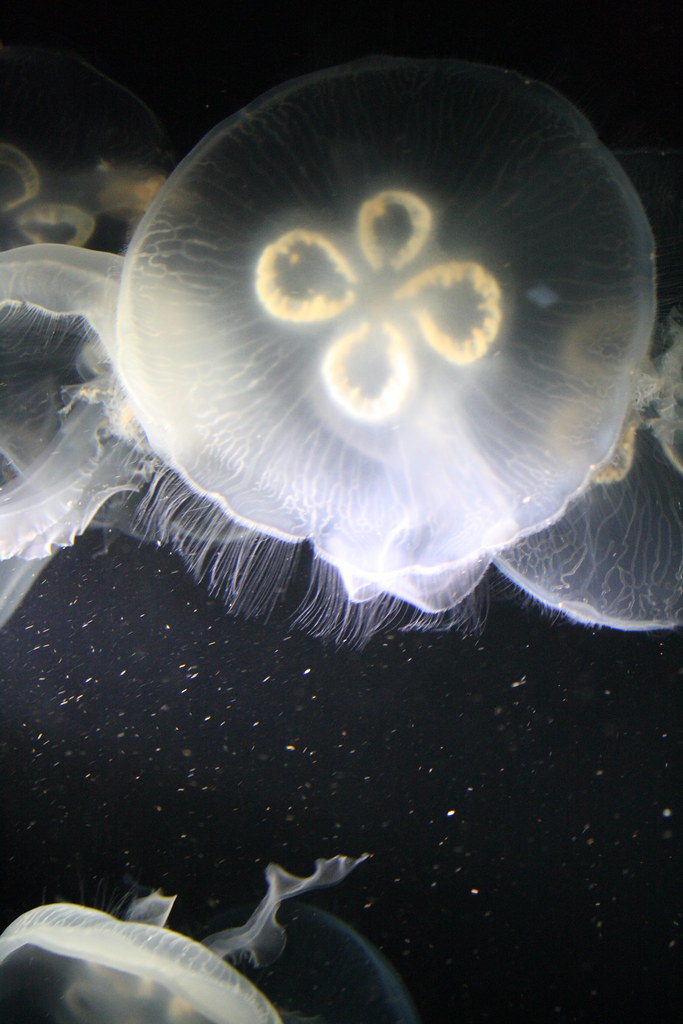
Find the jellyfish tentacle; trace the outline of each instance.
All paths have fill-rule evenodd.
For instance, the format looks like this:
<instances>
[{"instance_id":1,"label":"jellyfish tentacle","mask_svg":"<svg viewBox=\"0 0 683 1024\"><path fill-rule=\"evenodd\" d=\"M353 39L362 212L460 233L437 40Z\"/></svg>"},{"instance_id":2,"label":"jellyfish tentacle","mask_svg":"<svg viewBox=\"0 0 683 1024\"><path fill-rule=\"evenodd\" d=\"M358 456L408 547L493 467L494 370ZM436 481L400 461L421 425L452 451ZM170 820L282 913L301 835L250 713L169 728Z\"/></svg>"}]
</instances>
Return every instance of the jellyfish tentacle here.
<instances>
[{"instance_id":1,"label":"jellyfish tentacle","mask_svg":"<svg viewBox=\"0 0 683 1024\"><path fill-rule=\"evenodd\" d=\"M44 558L28 560L20 557L16 557L0 560L0 629L10 620L19 607L30 590L42 574L51 560L51 555Z\"/></svg>"}]
</instances>

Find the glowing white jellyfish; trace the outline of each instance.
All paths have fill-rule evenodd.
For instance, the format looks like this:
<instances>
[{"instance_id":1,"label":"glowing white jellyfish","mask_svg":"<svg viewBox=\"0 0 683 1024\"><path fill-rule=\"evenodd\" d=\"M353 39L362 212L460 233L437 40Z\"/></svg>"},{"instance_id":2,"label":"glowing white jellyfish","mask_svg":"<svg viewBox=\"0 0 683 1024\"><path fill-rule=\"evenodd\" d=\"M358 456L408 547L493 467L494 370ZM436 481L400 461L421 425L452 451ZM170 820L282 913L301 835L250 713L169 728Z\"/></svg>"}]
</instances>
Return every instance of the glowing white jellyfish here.
<instances>
[{"instance_id":1,"label":"glowing white jellyfish","mask_svg":"<svg viewBox=\"0 0 683 1024\"><path fill-rule=\"evenodd\" d=\"M683 527L681 519L681 375L683 335L675 308L656 310L652 234L638 195L618 160L602 146L588 122L552 89L511 73L456 61L381 60L361 61L288 82L218 126L183 161L156 195L123 256L63 246L28 246L5 253L0 262L0 294L16 360L33 365L57 323L85 322L78 382L61 391L57 426L25 464L10 456L14 432L7 430L5 483L0 495L0 555L5 561L6 619L36 572L25 566L72 542L117 494L143 493L138 529L171 540L215 586L246 609L270 605L294 545L307 540L314 553L314 577L302 618L315 632L367 634L397 613L409 627L455 622L491 563L535 597L579 620L628 629L676 626L683 618Z\"/></svg>"},{"instance_id":2,"label":"glowing white jellyfish","mask_svg":"<svg viewBox=\"0 0 683 1024\"><path fill-rule=\"evenodd\" d=\"M47 904L19 916L0 936L0 1010L4 1017L27 1019L31 1014L57 1024L204 1024L283 1024L280 1012L246 976L223 958L263 968L280 958L288 937L276 918L282 901L340 882L367 857L356 858L340 856L316 861L314 873L302 879L271 863L266 870L268 892L244 925L215 932L200 943L165 927L175 899L157 893L132 901L123 920L96 909L65 903ZM327 964L317 963L312 978L307 980L307 960L316 960L314 946L296 953L304 962L288 964L285 972L295 976L285 979L289 1009L306 1008L306 1020L312 1020L310 1007L335 1006L335 1020L356 1024L360 1007L372 1000L378 1021L418 1024L417 1015L397 975L376 950L335 919L324 915L322 930L317 919L302 912L305 927L318 930L317 940L325 949ZM356 994L349 999L336 985L345 974L344 957L352 961L356 969L348 987ZM297 1014L286 1019L305 1019Z\"/></svg>"}]
</instances>

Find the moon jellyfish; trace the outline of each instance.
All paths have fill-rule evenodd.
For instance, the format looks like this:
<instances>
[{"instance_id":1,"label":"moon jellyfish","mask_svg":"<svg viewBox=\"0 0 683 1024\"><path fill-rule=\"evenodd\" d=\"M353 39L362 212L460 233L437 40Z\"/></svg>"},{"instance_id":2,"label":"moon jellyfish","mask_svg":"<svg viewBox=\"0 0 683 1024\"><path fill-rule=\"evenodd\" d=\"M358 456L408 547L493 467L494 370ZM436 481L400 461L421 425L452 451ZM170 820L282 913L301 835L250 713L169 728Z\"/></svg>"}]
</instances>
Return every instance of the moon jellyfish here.
<instances>
[{"instance_id":1,"label":"moon jellyfish","mask_svg":"<svg viewBox=\"0 0 683 1024\"><path fill-rule=\"evenodd\" d=\"M166 137L152 114L137 98L81 61L47 50L4 48L0 54L0 250L47 242L111 251L125 247L136 224L165 180L171 165ZM61 389L89 377L87 329L83 321L41 323L24 309L24 315L0 315L0 524L4 524L10 490L17 497L16 481L31 476L58 437L63 422L65 399ZM0 561L0 623L7 620L50 557L35 557L26 549L21 556Z\"/></svg>"},{"instance_id":2,"label":"moon jellyfish","mask_svg":"<svg viewBox=\"0 0 683 1024\"><path fill-rule=\"evenodd\" d=\"M4 250L35 243L60 243L110 251L125 247L135 225L165 181L170 161L165 135L152 114L136 97L77 59L46 50L4 48L0 57L0 95L4 101L0 110L0 248Z\"/></svg>"},{"instance_id":3,"label":"moon jellyfish","mask_svg":"<svg viewBox=\"0 0 683 1024\"><path fill-rule=\"evenodd\" d=\"M12 412L0 438L6 466L0 500L0 555L5 561L5 621L46 559L103 515L133 523L138 534L170 541L230 604L248 611L270 609L303 542L313 553L311 583L299 620L315 633L364 638L390 620L416 628L457 624L492 563L531 596L579 621L628 629L672 627L683 621L683 559L681 417L683 346L680 306L656 304L653 232L630 177L578 111L550 88L501 70L455 61L372 58L299 78L274 89L213 129L181 163L152 200L123 254L91 251L75 227L73 244L44 244L44 230L0 256L0 297L8 364L4 387L13 403L16 377L46 363L54 336L80 336L70 378L53 389L50 429L27 431L36 445L23 459L13 452L22 419Z\"/></svg>"},{"instance_id":4,"label":"moon jellyfish","mask_svg":"<svg viewBox=\"0 0 683 1024\"><path fill-rule=\"evenodd\" d=\"M341 922L303 906L292 915L292 932L296 933L298 915L326 954L324 962L294 934L293 953L306 953L302 962L290 957L284 970L272 966L272 972L283 976L276 986L284 1001L277 1009L239 969L226 962L225 958L263 969L278 960L290 941L276 918L281 902L310 891L337 884L366 858L336 857L316 861L314 874L302 879L271 863L266 870L268 892L244 925L215 932L200 943L165 927L175 899L155 893L131 902L123 920L101 911L72 904L59 903L39 907L20 916L0 936L0 1008L4 1020L33 1013L51 1024L120 1024L130 1021L153 1024L280 1024L285 1019L310 1019L337 1024L418 1024L418 1017L396 973L365 940L356 941ZM345 971L346 959L356 968L352 976ZM338 984L343 975L348 986Z\"/></svg>"}]
</instances>

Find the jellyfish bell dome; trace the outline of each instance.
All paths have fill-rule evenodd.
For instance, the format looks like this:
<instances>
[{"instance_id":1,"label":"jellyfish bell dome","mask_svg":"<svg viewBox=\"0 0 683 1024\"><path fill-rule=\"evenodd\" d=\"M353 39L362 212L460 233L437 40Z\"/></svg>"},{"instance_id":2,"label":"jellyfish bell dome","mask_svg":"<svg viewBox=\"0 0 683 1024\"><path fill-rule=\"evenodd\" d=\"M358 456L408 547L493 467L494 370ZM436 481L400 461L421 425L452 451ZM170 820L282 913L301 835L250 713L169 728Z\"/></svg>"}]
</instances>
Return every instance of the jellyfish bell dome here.
<instances>
[{"instance_id":1,"label":"jellyfish bell dome","mask_svg":"<svg viewBox=\"0 0 683 1024\"><path fill-rule=\"evenodd\" d=\"M509 72L456 61L371 58L296 79L271 91L212 130L180 164L151 202L123 257L62 246L27 246L0 257L0 292L11 307L38 310L36 333L53 330L54 315L80 315L92 329L82 386L69 389L61 426L40 480L23 473L0 493L0 556L12 560L14 591L23 593L18 559L44 559L95 520L103 505L130 493L146 537L169 539L238 608L270 607L298 543L308 541L314 554L313 578L301 620L314 632L366 636L396 614L410 627L449 625L457 619L491 563L541 601L580 620L633 629L681 624L683 559L680 465L669 435L679 429L683 333L674 317L666 352L650 360L655 318L653 238L642 204L626 173L580 113L552 89Z\"/></svg>"},{"instance_id":2,"label":"jellyfish bell dome","mask_svg":"<svg viewBox=\"0 0 683 1024\"><path fill-rule=\"evenodd\" d=\"M431 614L456 606L480 580L493 553L554 521L611 453L631 402L632 376L648 348L653 315L653 241L639 199L622 170L578 112L549 88L502 71L458 62L372 59L288 82L213 130L182 163L146 214L128 250L120 294L115 366L153 449L193 488L244 526L285 541L310 540L317 555L337 569L353 602L388 594Z\"/></svg>"}]
</instances>

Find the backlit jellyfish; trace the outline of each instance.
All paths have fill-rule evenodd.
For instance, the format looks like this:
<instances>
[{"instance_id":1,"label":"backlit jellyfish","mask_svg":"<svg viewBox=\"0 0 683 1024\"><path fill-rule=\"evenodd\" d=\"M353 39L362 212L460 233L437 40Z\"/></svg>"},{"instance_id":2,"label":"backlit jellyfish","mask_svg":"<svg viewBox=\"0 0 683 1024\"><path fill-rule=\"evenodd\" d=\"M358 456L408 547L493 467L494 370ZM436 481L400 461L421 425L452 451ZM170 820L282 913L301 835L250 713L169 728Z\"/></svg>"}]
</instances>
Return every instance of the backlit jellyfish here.
<instances>
[{"instance_id":1,"label":"backlit jellyfish","mask_svg":"<svg viewBox=\"0 0 683 1024\"><path fill-rule=\"evenodd\" d=\"M80 61L51 51L5 48L0 55L0 250L46 241L115 252L126 246L134 227L167 176L170 160L166 138L153 115L137 98ZM0 316L0 521L4 522L5 504L19 477L25 479L49 450L63 423L64 385L84 381L88 351L83 321L45 323L42 336L35 315L6 317ZM0 623L8 618L49 557L37 558L16 557L0 563Z\"/></svg>"},{"instance_id":2,"label":"backlit jellyfish","mask_svg":"<svg viewBox=\"0 0 683 1024\"><path fill-rule=\"evenodd\" d=\"M397 975L375 949L327 914L319 918L311 907L295 910L286 932L276 919L281 902L311 891L336 884L366 858L335 857L316 861L314 874L302 879L271 863L266 870L268 892L244 925L215 932L199 943L165 927L175 899L155 893L131 902L123 920L98 910L65 903L44 905L19 916L0 936L0 1009L3 1019L33 1019L31 1013L50 1024L218 1024L280 1024L284 1021L311 1020L342 1024L419 1024L417 1014ZM222 958L262 968L273 963L272 973L283 977L273 988L285 999L277 1008L242 972ZM305 946L295 933L298 913L305 928L312 930L311 945ZM274 965L290 942L291 927L293 954L281 967ZM324 949L326 960L316 959L315 944ZM343 960L353 963L354 975L347 974Z\"/></svg>"},{"instance_id":3,"label":"backlit jellyfish","mask_svg":"<svg viewBox=\"0 0 683 1024\"><path fill-rule=\"evenodd\" d=\"M683 333L677 296L656 308L652 231L636 191L619 161L604 148L585 119L552 89L505 71L460 62L372 58L300 78L273 90L207 134L151 201L123 256L64 245L23 245L0 257L0 292L9 362L4 386L13 403L14 375L44 364L56 335L80 340L46 430L27 431L34 447L23 460L13 454L22 419L11 412L0 437L6 460L0 502L0 556L5 560L5 621L43 562L103 514L133 523L138 533L171 541L229 602L248 611L271 607L302 541L313 550L313 575L300 620L314 632L363 638L392 619L417 628L457 623L491 563L540 601L580 621L633 630L676 626L683 620L683 556L681 424Z\"/></svg>"}]
</instances>

